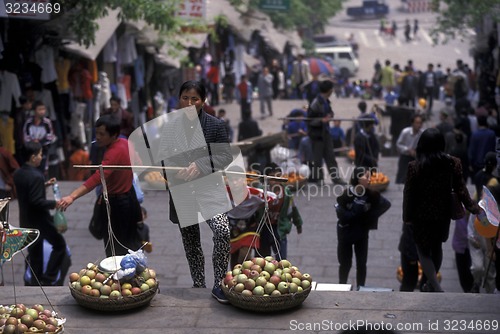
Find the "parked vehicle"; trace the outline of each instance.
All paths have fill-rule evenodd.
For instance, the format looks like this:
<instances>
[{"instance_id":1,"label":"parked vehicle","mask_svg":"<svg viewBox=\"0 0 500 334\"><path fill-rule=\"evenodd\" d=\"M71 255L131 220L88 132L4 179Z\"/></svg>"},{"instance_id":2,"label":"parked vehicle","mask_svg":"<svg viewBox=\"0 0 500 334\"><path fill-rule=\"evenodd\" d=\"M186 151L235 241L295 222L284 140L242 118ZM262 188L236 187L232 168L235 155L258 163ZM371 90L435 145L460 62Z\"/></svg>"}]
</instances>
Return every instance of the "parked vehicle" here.
<instances>
[{"instance_id":1,"label":"parked vehicle","mask_svg":"<svg viewBox=\"0 0 500 334\"><path fill-rule=\"evenodd\" d=\"M340 74L342 77L347 78L353 76L358 72L359 68L359 62L351 46L349 45L342 46L338 46L316 47L315 52L318 56L324 58L328 60L337 68L339 68Z\"/></svg>"},{"instance_id":2,"label":"parked vehicle","mask_svg":"<svg viewBox=\"0 0 500 334\"><path fill-rule=\"evenodd\" d=\"M385 1L386 0L363 0L362 6L354 7L347 7L347 15L355 18L364 17L381 17L387 15L389 12L389 8Z\"/></svg>"}]
</instances>

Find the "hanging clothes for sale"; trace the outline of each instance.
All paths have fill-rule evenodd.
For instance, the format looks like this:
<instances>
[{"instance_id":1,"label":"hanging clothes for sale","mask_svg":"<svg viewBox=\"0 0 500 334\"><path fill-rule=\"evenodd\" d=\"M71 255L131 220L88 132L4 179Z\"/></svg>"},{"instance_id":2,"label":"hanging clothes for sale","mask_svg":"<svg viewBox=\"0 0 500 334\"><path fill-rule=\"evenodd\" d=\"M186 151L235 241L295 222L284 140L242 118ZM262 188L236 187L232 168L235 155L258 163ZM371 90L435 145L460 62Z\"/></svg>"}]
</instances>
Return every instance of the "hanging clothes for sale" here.
<instances>
[{"instance_id":1,"label":"hanging clothes for sale","mask_svg":"<svg viewBox=\"0 0 500 334\"><path fill-rule=\"evenodd\" d=\"M0 70L0 113L6 112L9 115L12 107L12 97L15 101L16 107L19 107L19 98L21 95L21 91L18 78L14 73L9 72L5 70Z\"/></svg>"},{"instance_id":2,"label":"hanging clothes for sale","mask_svg":"<svg viewBox=\"0 0 500 334\"><path fill-rule=\"evenodd\" d=\"M92 77L89 71L84 68L83 64L80 62L74 65L70 70L69 75L69 81L72 92L74 98L80 99L89 100L93 98L92 87L91 83L92 81Z\"/></svg>"},{"instance_id":3,"label":"hanging clothes for sale","mask_svg":"<svg viewBox=\"0 0 500 334\"><path fill-rule=\"evenodd\" d=\"M92 84L94 84L98 82L99 78L98 72L98 68L97 64L95 60L90 60L88 61L88 65L87 67L91 76L91 80Z\"/></svg>"},{"instance_id":4,"label":"hanging clothes for sale","mask_svg":"<svg viewBox=\"0 0 500 334\"><path fill-rule=\"evenodd\" d=\"M116 33L113 33L113 34L105 45L102 52L103 52L103 62L108 63L113 63L117 61L117 56L118 46Z\"/></svg>"},{"instance_id":5,"label":"hanging clothes for sale","mask_svg":"<svg viewBox=\"0 0 500 334\"><path fill-rule=\"evenodd\" d=\"M56 60L55 65L55 67L57 75L57 82L58 92L61 94L68 93L70 88L70 85L68 80L68 76L71 66L71 61L68 59L61 57L60 57Z\"/></svg>"},{"instance_id":6,"label":"hanging clothes for sale","mask_svg":"<svg viewBox=\"0 0 500 334\"><path fill-rule=\"evenodd\" d=\"M36 63L40 66L42 70L41 74L40 79L42 83L49 83L57 80L58 78L57 72L55 66L54 50L53 47L46 45L42 45L39 49L35 51L34 58Z\"/></svg>"},{"instance_id":7,"label":"hanging clothes for sale","mask_svg":"<svg viewBox=\"0 0 500 334\"><path fill-rule=\"evenodd\" d=\"M118 40L118 62L122 65L132 65L137 57L137 52L135 42L135 37L133 34L129 34L125 33Z\"/></svg>"},{"instance_id":8,"label":"hanging clothes for sale","mask_svg":"<svg viewBox=\"0 0 500 334\"><path fill-rule=\"evenodd\" d=\"M143 88L145 84L144 80L145 74L145 67L144 60L143 56L138 56L134 62L134 70L135 84L136 90L139 90Z\"/></svg>"},{"instance_id":9,"label":"hanging clothes for sale","mask_svg":"<svg viewBox=\"0 0 500 334\"><path fill-rule=\"evenodd\" d=\"M109 81L107 73L103 71L99 72L99 81L98 83L100 87L99 108L100 111L107 109L110 107L111 90L110 85L110 81Z\"/></svg>"},{"instance_id":10,"label":"hanging clothes for sale","mask_svg":"<svg viewBox=\"0 0 500 334\"><path fill-rule=\"evenodd\" d=\"M3 112L0 116L0 139L2 142L4 148L14 155L17 152L15 152L14 129L14 122L13 118L9 117L8 114L3 114Z\"/></svg>"}]
</instances>

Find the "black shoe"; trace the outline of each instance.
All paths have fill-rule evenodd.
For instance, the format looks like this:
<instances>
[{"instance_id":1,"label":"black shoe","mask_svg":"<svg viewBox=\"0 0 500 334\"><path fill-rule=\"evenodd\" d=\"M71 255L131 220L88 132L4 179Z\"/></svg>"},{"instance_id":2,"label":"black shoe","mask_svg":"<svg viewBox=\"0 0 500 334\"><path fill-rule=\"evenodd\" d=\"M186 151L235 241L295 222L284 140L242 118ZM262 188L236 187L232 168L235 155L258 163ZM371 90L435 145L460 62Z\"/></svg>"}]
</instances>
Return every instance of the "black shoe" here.
<instances>
[{"instance_id":1,"label":"black shoe","mask_svg":"<svg viewBox=\"0 0 500 334\"><path fill-rule=\"evenodd\" d=\"M212 291L212 296L219 302L223 304L229 304L229 300L226 297L224 293L221 288L222 287L214 287Z\"/></svg>"}]
</instances>

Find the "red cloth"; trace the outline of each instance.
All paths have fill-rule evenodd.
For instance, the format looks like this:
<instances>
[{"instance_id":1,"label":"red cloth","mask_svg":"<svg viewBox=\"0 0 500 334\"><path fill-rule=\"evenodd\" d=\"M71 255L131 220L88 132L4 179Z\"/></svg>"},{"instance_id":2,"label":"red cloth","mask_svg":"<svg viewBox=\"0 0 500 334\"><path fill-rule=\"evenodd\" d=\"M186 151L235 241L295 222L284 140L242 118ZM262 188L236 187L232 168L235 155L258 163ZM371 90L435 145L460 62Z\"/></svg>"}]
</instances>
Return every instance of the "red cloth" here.
<instances>
[{"instance_id":1,"label":"red cloth","mask_svg":"<svg viewBox=\"0 0 500 334\"><path fill-rule=\"evenodd\" d=\"M243 81L239 83L237 87L239 91L241 100L242 99L245 99L246 101L248 94L248 86L246 82L247 81Z\"/></svg>"},{"instance_id":2,"label":"red cloth","mask_svg":"<svg viewBox=\"0 0 500 334\"><path fill-rule=\"evenodd\" d=\"M210 81L210 82L214 84L218 84L219 82L219 72L216 66L211 66L208 71L207 73L207 77Z\"/></svg>"},{"instance_id":3,"label":"red cloth","mask_svg":"<svg viewBox=\"0 0 500 334\"><path fill-rule=\"evenodd\" d=\"M133 174L131 169L122 170L104 169L104 176L109 194L122 194L128 192L132 186ZM121 138L119 138L107 148L104 154L102 162L102 166L111 165L131 165L128 147L128 140ZM83 184L87 189L91 190L101 183L100 175L100 171L98 170Z\"/></svg>"}]
</instances>

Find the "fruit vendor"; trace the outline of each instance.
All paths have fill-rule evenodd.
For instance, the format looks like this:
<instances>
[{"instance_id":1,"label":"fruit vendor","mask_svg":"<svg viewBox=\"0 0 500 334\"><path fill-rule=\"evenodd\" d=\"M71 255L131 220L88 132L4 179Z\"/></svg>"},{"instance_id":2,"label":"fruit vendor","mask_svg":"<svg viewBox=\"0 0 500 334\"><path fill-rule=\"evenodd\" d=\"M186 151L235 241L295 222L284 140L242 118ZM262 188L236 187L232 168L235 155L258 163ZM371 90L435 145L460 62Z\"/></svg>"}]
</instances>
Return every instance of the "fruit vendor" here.
<instances>
[{"instance_id":1,"label":"fruit vendor","mask_svg":"<svg viewBox=\"0 0 500 334\"><path fill-rule=\"evenodd\" d=\"M136 250L142 246L137 233L137 222L142 220L141 209L133 185L133 173L131 169L104 169L104 177L106 182L110 207L111 226L115 238L113 243L109 242L110 238L107 227L105 228L103 237L107 257L115 255L127 255L129 249ZM98 146L106 148L101 165L130 165L130 158L127 139L119 138L120 132L120 120L112 115L104 115L95 122L96 132L96 141ZM77 199L88 193L101 184L101 174L99 170L69 195L62 198L57 207L65 211ZM102 221L107 222L107 217L101 218Z\"/></svg>"}]
</instances>

